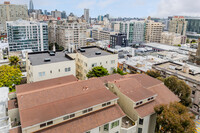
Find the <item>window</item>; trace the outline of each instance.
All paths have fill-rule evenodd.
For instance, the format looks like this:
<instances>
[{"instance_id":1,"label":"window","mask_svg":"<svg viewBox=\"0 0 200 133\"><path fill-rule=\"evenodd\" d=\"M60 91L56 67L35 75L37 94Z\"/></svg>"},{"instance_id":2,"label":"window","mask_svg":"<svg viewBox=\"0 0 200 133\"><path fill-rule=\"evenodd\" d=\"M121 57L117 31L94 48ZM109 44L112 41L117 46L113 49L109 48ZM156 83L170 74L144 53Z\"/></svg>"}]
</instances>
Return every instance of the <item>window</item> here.
<instances>
[{"instance_id":1,"label":"window","mask_svg":"<svg viewBox=\"0 0 200 133\"><path fill-rule=\"evenodd\" d=\"M93 63L92 66L92 67L96 67L97 65L97 63Z\"/></svg>"},{"instance_id":2,"label":"window","mask_svg":"<svg viewBox=\"0 0 200 133\"><path fill-rule=\"evenodd\" d=\"M138 133L142 133L142 128L138 128Z\"/></svg>"},{"instance_id":3,"label":"window","mask_svg":"<svg viewBox=\"0 0 200 133\"><path fill-rule=\"evenodd\" d=\"M85 63L84 64L87 68L87 63Z\"/></svg>"},{"instance_id":4,"label":"window","mask_svg":"<svg viewBox=\"0 0 200 133\"><path fill-rule=\"evenodd\" d=\"M90 131L86 131L88 132L84 132L87 133L92 133Z\"/></svg>"},{"instance_id":5,"label":"window","mask_svg":"<svg viewBox=\"0 0 200 133\"><path fill-rule=\"evenodd\" d=\"M139 124L142 125L143 125L143 119L139 118Z\"/></svg>"},{"instance_id":6,"label":"window","mask_svg":"<svg viewBox=\"0 0 200 133\"><path fill-rule=\"evenodd\" d=\"M42 123L44 124L40 124L40 128L42 128L46 126L46 123Z\"/></svg>"},{"instance_id":7,"label":"window","mask_svg":"<svg viewBox=\"0 0 200 133\"><path fill-rule=\"evenodd\" d=\"M105 103L101 105L103 106L102 107L106 106L106 103Z\"/></svg>"},{"instance_id":8,"label":"window","mask_svg":"<svg viewBox=\"0 0 200 133\"><path fill-rule=\"evenodd\" d=\"M118 126L119 124L119 120L114 122L111 124L111 129Z\"/></svg>"},{"instance_id":9,"label":"window","mask_svg":"<svg viewBox=\"0 0 200 133\"><path fill-rule=\"evenodd\" d=\"M195 91L192 91L192 94L195 95Z\"/></svg>"},{"instance_id":10,"label":"window","mask_svg":"<svg viewBox=\"0 0 200 133\"><path fill-rule=\"evenodd\" d=\"M111 103L112 102L107 102L107 105L110 105Z\"/></svg>"},{"instance_id":11,"label":"window","mask_svg":"<svg viewBox=\"0 0 200 133\"><path fill-rule=\"evenodd\" d=\"M47 125L52 125L53 123L53 121L49 121L48 123L47 121Z\"/></svg>"},{"instance_id":12,"label":"window","mask_svg":"<svg viewBox=\"0 0 200 133\"><path fill-rule=\"evenodd\" d=\"M71 118L75 117L75 114L71 114L70 117Z\"/></svg>"},{"instance_id":13,"label":"window","mask_svg":"<svg viewBox=\"0 0 200 133\"><path fill-rule=\"evenodd\" d=\"M45 72L39 72L39 77L41 77L45 76Z\"/></svg>"},{"instance_id":14,"label":"window","mask_svg":"<svg viewBox=\"0 0 200 133\"><path fill-rule=\"evenodd\" d=\"M69 116L65 116L64 118L63 116L63 120L65 120L69 119Z\"/></svg>"},{"instance_id":15,"label":"window","mask_svg":"<svg viewBox=\"0 0 200 133\"><path fill-rule=\"evenodd\" d=\"M93 108L89 108L88 111L89 112L93 110Z\"/></svg>"},{"instance_id":16,"label":"window","mask_svg":"<svg viewBox=\"0 0 200 133\"><path fill-rule=\"evenodd\" d=\"M115 64L115 60L111 60L111 64Z\"/></svg>"},{"instance_id":17,"label":"window","mask_svg":"<svg viewBox=\"0 0 200 133\"><path fill-rule=\"evenodd\" d=\"M52 73L52 70L49 72Z\"/></svg>"},{"instance_id":18,"label":"window","mask_svg":"<svg viewBox=\"0 0 200 133\"><path fill-rule=\"evenodd\" d=\"M65 72L67 72L71 71L71 68L69 67L67 68L65 68Z\"/></svg>"},{"instance_id":19,"label":"window","mask_svg":"<svg viewBox=\"0 0 200 133\"><path fill-rule=\"evenodd\" d=\"M58 71L60 72L60 68Z\"/></svg>"},{"instance_id":20,"label":"window","mask_svg":"<svg viewBox=\"0 0 200 133\"><path fill-rule=\"evenodd\" d=\"M109 124L105 124L104 127L104 131L109 131Z\"/></svg>"},{"instance_id":21,"label":"window","mask_svg":"<svg viewBox=\"0 0 200 133\"><path fill-rule=\"evenodd\" d=\"M87 110L83 110L83 113L87 113Z\"/></svg>"}]
</instances>

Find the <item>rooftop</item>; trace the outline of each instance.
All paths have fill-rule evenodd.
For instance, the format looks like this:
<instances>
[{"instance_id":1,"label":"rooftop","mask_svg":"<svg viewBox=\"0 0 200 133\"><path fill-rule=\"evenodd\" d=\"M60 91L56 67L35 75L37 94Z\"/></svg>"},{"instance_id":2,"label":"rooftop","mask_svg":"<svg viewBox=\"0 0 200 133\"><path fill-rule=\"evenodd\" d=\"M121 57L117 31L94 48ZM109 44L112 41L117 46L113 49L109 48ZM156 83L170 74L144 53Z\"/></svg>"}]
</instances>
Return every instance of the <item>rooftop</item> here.
<instances>
[{"instance_id":1,"label":"rooftop","mask_svg":"<svg viewBox=\"0 0 200 133\"><path fill-rule=\"evenodd\" d=\"M86 56L88 58L98 57L103 56L112 55L113 53L109 51L107 51L97 47L92 46L90 47L84 47L80 48L85 52L81 52L81 50L77 51L80 53L84 56Z\"/></svg>"},{"instance_id":2,"label":"rooftop","mask_svg":"<svg viewBox=\"0 0 200 133\"><path fill-rule=\"evenodd\" d=\"M57 52L56 51L55 56L50 56L49 52L47 51L43 52L36 52L30 53L29 52L28 57L30 61L33 66L40 65L55 63L60 62L69 61L73 60L73 59L63 52ZM45 59L49 60L50 61L45 61Z\"/></svg>"}]
</instances>

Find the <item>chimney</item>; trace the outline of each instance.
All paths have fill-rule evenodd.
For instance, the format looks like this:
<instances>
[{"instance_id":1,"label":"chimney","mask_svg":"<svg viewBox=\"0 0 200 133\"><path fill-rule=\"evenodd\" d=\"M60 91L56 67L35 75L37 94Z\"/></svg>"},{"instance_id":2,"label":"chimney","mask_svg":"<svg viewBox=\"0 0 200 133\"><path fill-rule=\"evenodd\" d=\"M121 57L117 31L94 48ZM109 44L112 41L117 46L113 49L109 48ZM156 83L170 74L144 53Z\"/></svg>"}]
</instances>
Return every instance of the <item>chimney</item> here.
<instances>
[{"instance_id":1,"label":"chimney","mask_svg":"<svg viewBox=\"0 0 200 133\"><path fill-rule=\"evenodd\" d=\"M189 72L189 67L186 63L183 67L183 72L188 74Z\"/></svg>"}]
</instances>

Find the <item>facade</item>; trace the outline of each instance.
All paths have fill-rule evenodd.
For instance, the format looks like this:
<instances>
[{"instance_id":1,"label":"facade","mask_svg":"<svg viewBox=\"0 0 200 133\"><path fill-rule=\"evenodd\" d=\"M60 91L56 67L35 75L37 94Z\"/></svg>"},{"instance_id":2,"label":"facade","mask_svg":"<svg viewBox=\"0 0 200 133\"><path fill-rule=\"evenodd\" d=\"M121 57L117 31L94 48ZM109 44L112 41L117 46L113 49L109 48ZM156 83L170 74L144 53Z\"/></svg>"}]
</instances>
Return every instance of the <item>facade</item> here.
<instances>
[{"instance_id":1,"label":"facade","mask_svg":"<svg viewBox=\"0 0 200 133\"><path fill-rule=\"evenodd\" d=\"M61 12L61 17L62 19L66 19L67 17L66 12L64 11Z\"/></svg>"},{"instance_id":2,"label":"facade","mask_svg":"<svg viewBox=\"0 0 200 133\"><path fill-rule=\"evenodd\" d=\"M6 33L6 21L15 21L19 19L27 20L28 18L28 10L26 5L18 5L10 4L10 2L4 2L4 4L0 4L0 32Z\"/></svg>"},{"instance_id":3,"label":"facade","mask_svg":"<svg viewBox=\"0 0 200 133\"><path fill-rule=\"evenodd\" d=\"M56 33L56 40L57 44L61 45L62 46L66 49L70 48L69 44L70 45L73 45L77 47L76 49L86 45L86 23L84 22L80 22L77 20L70 20L72 21L68 21L61 24L57 26Z\"/></svg>"},{"instance_id":4,"label":"facade","mask_svg":"<svg viewBox=\"0 0 200 133\"><path fill-rule=\"evenodd\" d=\"M145 42L149 43L152 42L160 43L161 37L161 35L163 31L163 24L159 22L155 22L151 20L146 20L145 24L146 23L145 39Z\"/></svg>"},{"instance_id":5,"label":"facade","mask_svg":"<svg viewBox=\"0 0 200 133\"><path fill-rule=\"evenodd\" d=\"M179 78L179 79L184 81L191 87L192 91L191 95L192 101L193 105L192 103L191 111L193 111L196 115L200 115L200 80L200 70L198 66L195 66L183 63L178 62L166 61L168 62L164 62L156 64L153 67L154 70L160 71L162 76L164 77L175 76Z\"/></svg>"},{"instance_id":6,"label":"facade","mask_svg":"<svg viewBox=\"0 0 200 133\"><path fill-rule=\"evenodd\" d=\"M154 107L161 104L168 104L171 102L179 101L179 98L172 92L160 81L144 74L135 74L131 75L126 75L122 78L118 79L116 75L112 80L107 77L101 79L105 81L109 90L119 97L118 103L124 112L130 119L136 123L137 127L136 133L153 133L155 132L156 120L156 114L154 110Z\"/></svg>"},{"instance_id":7,"label":"facade","mask_svg":"<svg viewBox=\"0 0 200 133\"><path fill-rule=\"evenodd\" d=\"M115 48L116 46L127 47L128 45L127 35L126 34L118 33L120 34L111 35L110 38L110 48Z\"/></svg>"},{"instance_id":8,"label":"facade","mask_svg":"<svg viewBox=\"0 0 200 133\"><path fill-rule=\"evenodd\" d=\"M182 36L182 35L174 33L175 32L163 32L161 35L161 42L160 43L169 45L173 45L184 44L186 43L186 36Z\"/></svg>"},{"instance_id":9,"label":"facade","mask_svg":"<svg viewBox=\"0 0 200 133\"><path fill-rule=\"evenodd\" d=\"M56 10L55 11L51 11L51 13L52 17L57 19L61 18L61 12Z\"/></svg>"},{"instance_id":10,"label":"facade","mask_svg":"<svg viewBox=\"0 0 200 133\"><path fill-rule=\"evenodd\" d=\"M125 33L127 34L127 38L129 42L129 43L133 43L135 44L139 43L143 43L145 38L145 22L143 21L132 21L128 22L121 22L120 25L120 33Z\"/></svg>"},{"instance_id":11,"label":"facade","mask_svg":"<svg viewBox=\"0 0 200 133\"><path fill-rule=\"evenodd\" d=\"M200 29L199 28L200 22L200 18L198 17L186 17L185 19L187 22L187 30L185 31L190 32L197 32L195 33L200 34Z\"/></svg>"},{"instance_id":12,"label":"facade","mask_svg":"<svg viewBox=\"0 0 200 133\"><path fill-rule=\"evenodd\" d=\"M169 25L169 32L172 32L186 36L184 35L186 35L187 23L188 23L183 16L175 16L171 19L173 20L170 20Z\"/></svg>"},{"instance_id":13,"label":"facade","mask_svg":"<svg viewBox=\"0 0 200 133\"><path fill-rule=\"evenodd\" d=\"M57 23L54 21L50 22L48 24L48 40L49 44L55 44L56 42L56 33Z\"/></svg>"},{"instance_id":14,"label":"facade","mask_svg":"<svg viewBox=\"0 0 200 133\"><path fill-rule=\"evenodd\" d=\"M117 32L110 31L95 29L93 29L92 32L92 37L94 40L101 41L106 40L110 40L111 35L116 35L114 34L119 33Z\"/></svg>"},{"instance_id":15,"label":"facade","mask_svg":"<svg viewBox=\"0 0 200 133\"><path fill-rule=\"evenodd\" d=\"M43 51L48 50L48 29L47 24L43 23L36 22L30 21L20 20L16 20L18 21L11 21L7 22L7 32L9 47L9 51L19 51L23 50L30 49L33 51Z\"/></svg>"},{"instance_id":16,"label":"facade","mask_svg":"<svg viewBox=\"0 0 200 133\"><path fill-rule=\"evenodd\" d=\"M85 19L87 23L91 23L90 22L89 9L84 9L84 19Z\"/></svg>"},{"instance_id":17,"label":"facade","mask_svg":"<svg viewBox=\"0 0 200 133\"><path fill-rule=\"evenodd\" d=\"M27 82L30 83L44 80L56 78L69 75L75 75L76 72L75 61L66 54L63 52L55 52L57 53L51 52L37 52L33 53L29 53L27 56L26 63L27 79Z\"/></svg>"},{"instance_id":18,"label":"facade","mask_svg":"<svg viewBox=\"0 0 200 133\"><path fill-rule=\"evenodd\" d=\"M20 121L17 126L13 125L9 132L11 133L18 128L18 131L23 133L42 132L56 132L60 133L64 132L75 133L119 133L121 128L122 123L122 119L125 115L121 109L117 104L118 97L111 92L106 88L101 80L96 78L83 81L79 81L73 76L66 76L60 78L48 80L43 81L29 84L21 85L17 86L17 91L14 97L15 101L8 101L13 103L14 107L12 107L19 111L12 111L13 115L9 115L9 118L13 124L14 121L13 118L16 117L15 121Z\"/></svg>"},{"instance_id":19,"label":"facade","mask_svg":"<svg viewBox=\"0 0 200 133\"><path fill-rule=\"evenodd\" d=\"M83 80L87 79L87 76L86 76L91 69L92 71L92 68L98 66L102 66L107 69L110 74L112 73L114 69L117 69L118 56L119 55L112 52L103 50L99 48L94 46L89 46L91 47L82 47L78 52L78 53L73 54L69 54L69 56L70 56L76 60L76 77L81 80Z\"/></svg>"}]
</instances>

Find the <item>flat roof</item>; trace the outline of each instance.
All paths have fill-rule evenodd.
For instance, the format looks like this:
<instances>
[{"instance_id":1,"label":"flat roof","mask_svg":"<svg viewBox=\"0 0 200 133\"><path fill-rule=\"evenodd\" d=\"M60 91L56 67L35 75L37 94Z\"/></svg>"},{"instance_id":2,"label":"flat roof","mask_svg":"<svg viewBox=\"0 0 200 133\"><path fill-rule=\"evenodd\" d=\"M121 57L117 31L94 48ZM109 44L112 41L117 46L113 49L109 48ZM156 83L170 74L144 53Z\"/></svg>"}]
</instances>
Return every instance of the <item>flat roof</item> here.
<instances>
[{"instance_id":1,"label":"flat roof","mask_svg":"<svg viewBox=\"0 0 200 133\"><path fill-rule=\"evenodd\" d=\"M168 45L157 43L147 43L143 44L143 45L155 48L163 50L172 51L180 49L179 48L179 47Z\"/></svg>"},{"instance_id":2,"label":"flat roof","mask_svg":"<svg viewBox=\"0 0 200 133\"><path fill-rule=\"evenodd\" d=\"M88 58L98 57L103 56L112 55L113 53L102 49L97 47L81 47L83 48L80 48L85 50L85 52L80 52L80 50L78 52L82 54L82 55L87 57ZM102 54L98 55L96 54L96 52L100 52Z\"/></svg>"},{"instance_id":3,"label":"flat roof","mask_svg":"<svg viewBox=\"0 0 200 133\"><path fill-rule=\"evenodd\" d=\"M28 53L28 57L30 61L33 66L47 64L55 63L60 62L69 61L73 60L72 58L65 54L65 52L57 52L56 51L55 56L50 56L49 52L45 51L46 52L38 52ZM46 62L43 60L46 58L50 58L50 61Z\"/></svg>"}]
</instances>

